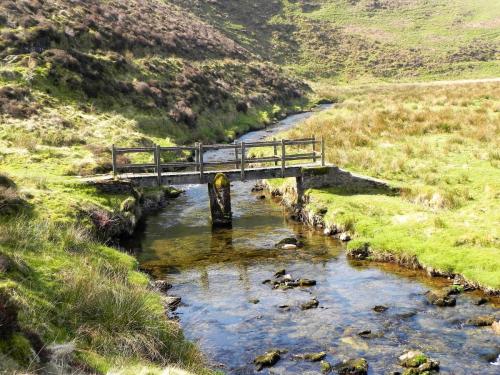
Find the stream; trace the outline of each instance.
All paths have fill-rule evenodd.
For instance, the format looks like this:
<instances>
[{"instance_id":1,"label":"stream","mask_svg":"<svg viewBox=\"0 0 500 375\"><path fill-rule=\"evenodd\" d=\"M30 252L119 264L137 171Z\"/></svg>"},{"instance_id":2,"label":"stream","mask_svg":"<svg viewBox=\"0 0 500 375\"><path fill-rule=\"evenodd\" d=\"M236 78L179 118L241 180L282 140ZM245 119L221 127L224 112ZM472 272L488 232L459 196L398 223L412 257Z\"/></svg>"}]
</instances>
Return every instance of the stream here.
<instances>
[{"instance_id":1,"label":"stream","mask_svg":"<svg viewBox=\"0 0 500 375\"><path fill-rule=\"evenodd\" d=\"M373 264L348 260L339 242L316 231L288 220L285 210L272 199L263 199L250 192L255 182L232 183L233 228L211 231L207 186L183 186L186 192L168 205L165 210L148 218L143 228L134 239L134 248L142 268L158 278L163 278L173 285L168 294L182 297L182 303L176 310L186 337L196 342L214 367L227 374L257 374L253 359L272 347L289 351L272 367L263 369L259 374L321 374L320 363L296 359L294 355L323 351L327 352L326 360L333 365L345 359L364 357L369 363L369 374L386 374L404 370L398 363L398 357L407 349L421 350L431 358L440 362L442 374L500 374L500 337L489 327L475 327L464 324L469 318L485 315L500 317L498 298L480 306L474 303L482 296L477 291L458 294L456 307L436 307L427 303L424 294L427 290L443 288L451 284L448 280L428 277L421 271L407 270L391 264ZM269 279L281 268L295 278L315 279L318 285L309 288L275 289L262 281ZM256 141L293 127L313 114L305 113L291 116L266 130L252 132L239 139L243 141ZM293 236L299 237L306 246L296 250L280 250L274 246L279 240ZM320 301L318 308L301 311L300 305L315 297ZM205 161L225 157L223 151L206 154ZM372 309L377 305L387 305L387 311L378 313ZM362 331L372 331L367 335L358 335Z\"/></svg>"}]
</instances>

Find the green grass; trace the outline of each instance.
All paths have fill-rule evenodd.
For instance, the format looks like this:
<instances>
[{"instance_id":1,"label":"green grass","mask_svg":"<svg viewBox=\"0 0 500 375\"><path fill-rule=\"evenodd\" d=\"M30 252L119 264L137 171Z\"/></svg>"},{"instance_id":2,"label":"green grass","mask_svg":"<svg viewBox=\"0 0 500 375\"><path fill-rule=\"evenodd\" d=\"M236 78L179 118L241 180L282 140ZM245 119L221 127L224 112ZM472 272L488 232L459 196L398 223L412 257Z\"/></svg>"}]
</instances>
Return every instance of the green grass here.
<instances>
[{"instance_id":1,"label":"green grass","mask_svg":"<svg viewBox=\"0 0 500 375\"><path fill-rule=\"evenodd\" d=\"M498 151L500 135L500 92L497 84L469 84L452 86L372 86L330 89L330 94L342 101L335 108L314 117L297 130L289 132L285 137L324 136L327 143L327 160L346 169L386 180L401 191L396 195L387 195L380 191L357 192L336 189L310 190L310 209L314 211L327 207L326 222L349 228L355 238L348 246L350 250L367 244L378 254L390 253L402 259L415 256L423 266L446 272L460 274L486 288L500 290L500 235L498 224L500 220L500 188Z\"/></svg>"},{"instance_id":2,"label":"green grass","mask_svg":"<svg viewBox=\"0 0 500 375\"><path fill-rule=\"evenodd\" d=\"M233 2L226 0L200 5L198 1L181 0L177 3L203 17L246 47L286 67L293 72L311 80L328 79L336 83L349 84L363 82L432 80L443 79L493 77L498 75L498 53L496 47L500 41L499 25L500 5L486 0L475 1L459 0L448 1L406 0L402 1L380 0L301 2L286 0L271 2L265 0Z\"/></svg>"}]
</instances>

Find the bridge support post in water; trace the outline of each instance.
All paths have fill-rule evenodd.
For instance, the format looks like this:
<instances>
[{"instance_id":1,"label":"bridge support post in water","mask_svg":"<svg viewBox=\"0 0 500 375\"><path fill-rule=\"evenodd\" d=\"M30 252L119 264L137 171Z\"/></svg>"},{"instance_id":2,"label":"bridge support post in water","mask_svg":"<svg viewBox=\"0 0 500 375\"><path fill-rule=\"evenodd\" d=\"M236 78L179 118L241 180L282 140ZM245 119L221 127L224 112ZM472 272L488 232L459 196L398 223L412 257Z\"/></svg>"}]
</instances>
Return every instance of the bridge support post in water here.
<instances>
[{"instance_id":1,"label":"bridge support post in water","mask_svg":"<svg viewBox=\"0 0 500 375\"><path fill-rule=\"evenodd\" d=\"M213 182L208 184L208 189L210 204L212 223L213 227L230 227L232 224L232 215L230 193L230 181L226 175L222 173L218 173L215 177Z\"/></svg>"}]
</instances>

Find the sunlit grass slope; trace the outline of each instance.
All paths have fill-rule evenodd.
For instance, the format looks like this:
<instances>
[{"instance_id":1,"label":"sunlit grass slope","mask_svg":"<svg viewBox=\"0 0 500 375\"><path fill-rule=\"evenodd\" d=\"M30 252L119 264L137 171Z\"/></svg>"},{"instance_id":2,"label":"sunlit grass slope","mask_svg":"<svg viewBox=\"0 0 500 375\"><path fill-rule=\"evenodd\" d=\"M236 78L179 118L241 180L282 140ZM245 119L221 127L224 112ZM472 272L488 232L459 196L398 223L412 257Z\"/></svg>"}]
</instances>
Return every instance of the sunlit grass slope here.
<instances>
[{"instance_id":1,"label":"sunlit grass slope","mask_svg":"<svg viewBox=\"0 0 500 375\"><path fill-rule=\"evenodd\" d=\"M500 290L500 85L496 83L441 86L371 86L347 88L320 88L319 91L340 101L334 108L311 119L298 129L289 133L288 137L325 136L328 161L346 169L386 180L401 191L395 197L377 192L353 192L331 189L311 191L310 209L328 208L326 221L349 228L354 233L354 240L349 245L350 250L367 244L378 254L390 253L402 258L416 256L422 265L442 271L461 274L470 280L490 288Z\"/></svg>"}]
</instances>

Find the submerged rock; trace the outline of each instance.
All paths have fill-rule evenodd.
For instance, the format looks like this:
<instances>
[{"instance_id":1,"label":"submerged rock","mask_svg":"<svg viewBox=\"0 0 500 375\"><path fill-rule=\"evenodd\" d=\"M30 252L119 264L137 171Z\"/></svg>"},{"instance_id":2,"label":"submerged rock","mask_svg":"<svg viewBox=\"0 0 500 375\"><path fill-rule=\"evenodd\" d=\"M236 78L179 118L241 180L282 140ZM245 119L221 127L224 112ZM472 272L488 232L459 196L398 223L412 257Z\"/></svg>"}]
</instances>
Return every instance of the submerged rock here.
<instances>
[{"instance_id":1,"label":"submerged rock","mask_svg":"<svg viewBox=\"0 0 500 375\"><path fill-rule=\"evenodd\" d=\"M368 372L368 362L363 358L356 359L351 359L340 363L335 366L335 369L339 375L366 375Z\"/></svg>"},{"instance_id":2,"label":"submerged rock","mask_svg":"<svg viewBox=\"0 0 500 375\"><path fill-rule=\"evenodd\" d=\"M431 304L442 307L451 306L455 306L456 304L456 299L453 297L449 295L447 290L442 290L444 291L429 291L425 293L428 302Z\"/></svg>"},{"instance_id":3,"label":"submerged rock","mask_svg":"<svg viewBox=\"0 0 500 375\"><path fill-rule=\"evenodd\" d=\"M326 352L319 352L317 353L310 353L302 354L294 356L294 358L308 361L312 362L316 362L320 361L326 357Z\"/></svg>"},{"instance_id":4,"label":"submerged rock","mask_svg":"<svg viewBox=\"0 0 500 375\"><path fill-rule=\"evenodd\" d=\"M289 250L299 248L304 246L304 244L296 238L292 237L290 237L282 240L277 243L276 246L277 247L285 250Z\"/></svg>"},{"instance_id":5,"label":"submerged rock","mask_svg":"<svg viewBox=\"0 0 500 375\"><path fill-rule=\"evenodd\" d=\"M258 299L251 299L250 298L249 303L253 304L257 304L261 301Z\"/></svg>"},{"instance_id":6,"label":"submerged rock","mask_svg":"<svg viewBox=\"0 0 500 375\"><path fill-rule=\"evenodd\" d=\"M481 297L479 298L474 301L473 302L474 305L479 306L483 305L489 302L489 300L487 298Z\"/></svg>"},{"instance_id":7,"label":"submerged rock","mask_svg":"<svg viewBox=\"0 0 500 375\"><path fill-rule=\"evenodd\" d=\"M278 350L270 350L254 359L254 364L255 364L258 371L259 371L266 367L270 367L277 363L281 358L280 351Z\"/></svg>"},{"instance_id":8,"label":"submerged rock","mask_svg":"<svg viewBox=\"0 0 500 375\"><path fill-rule=\"evenodd\" d=\"M380 313L384 312L388 310L388 307L384 305L377 305L375 306L374 306L372 310L378 313Z\"/></svg>"},{"instance_id":9,"label":"submerged rock","mask_svg":"<svg viewBox=\"0 0 500 375\"><path fill-rule=\"evenodd\" d=\"M332 369L332 365L328 362L323 360L320 364L321 366L321 371L323 374L327 374L331 372L333 368Z\"/></svg>"},{"instance_id":10,"label":"submerged rock","mask_svg":"<svg viewBox=\"0 0 500 375\"><path fill-rule=\"evenodd\" d=\"M300 305L301 310L306 310L316 308L319 306L319 301L315 298L313 298L313 299L309 301L304 303Z\"/></svg>"},{"instance_id":11,"label":"submerged rock","mask_svg":"<svg viewBox=\"0 0 500 375\"><path fill-rule=\"evenodd\" d=\"M470 325L478 327L490 326L494 324L496 319L492 316L477 316L479 317L472 318L467 320L467 324Z\"/></svg>"}]
</instances>

